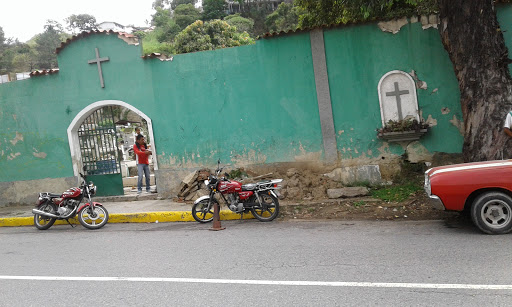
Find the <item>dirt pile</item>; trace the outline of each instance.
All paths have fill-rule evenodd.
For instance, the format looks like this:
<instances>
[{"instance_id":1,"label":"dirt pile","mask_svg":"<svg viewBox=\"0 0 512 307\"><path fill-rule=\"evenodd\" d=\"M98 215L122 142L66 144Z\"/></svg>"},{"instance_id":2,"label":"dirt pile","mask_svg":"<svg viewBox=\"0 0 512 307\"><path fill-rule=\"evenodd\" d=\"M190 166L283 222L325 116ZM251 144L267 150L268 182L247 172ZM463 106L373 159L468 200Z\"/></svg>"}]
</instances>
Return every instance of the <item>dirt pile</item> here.
<instances>
[{"instance_id":1,"label":"dirt pile","mask_svg":"<svg viewBox=\"0 0 512 307\"><path fill-rule=\"evenodd\" d=\"M297 202L285 200L281 201L281 208L280 217L284 220L300 219L308 220L312 219L329 220L430 220L445 219L460 215L455 212L448 212L436 209L431 206L427 197L419 192L407 200L402 202L387 202L369 197L363 197L347 199L326 199L314 201L309 201Z\"/></svg>"}]
</instances>

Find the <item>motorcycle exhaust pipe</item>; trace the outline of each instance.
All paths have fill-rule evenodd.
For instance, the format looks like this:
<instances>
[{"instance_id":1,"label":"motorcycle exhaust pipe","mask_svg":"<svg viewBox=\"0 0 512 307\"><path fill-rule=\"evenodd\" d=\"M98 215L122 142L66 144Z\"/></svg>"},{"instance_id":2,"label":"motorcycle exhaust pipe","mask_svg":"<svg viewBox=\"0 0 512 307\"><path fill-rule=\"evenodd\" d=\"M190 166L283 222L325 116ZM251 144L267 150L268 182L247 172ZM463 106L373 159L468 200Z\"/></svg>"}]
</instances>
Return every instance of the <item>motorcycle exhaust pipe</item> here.
<instances>
[{"instance_id":1,"label":"motorcycle exhaust pipe","mask_svg":"<svg viewBox=\"0 0 512 307\"><path fill-rule=\"evenodd\" d=\"M35 214L40 214L38 215L54 218L60 218L60 216L47 212L36 209L32 209L32 213Z\"/></svg>"}]
</instances>

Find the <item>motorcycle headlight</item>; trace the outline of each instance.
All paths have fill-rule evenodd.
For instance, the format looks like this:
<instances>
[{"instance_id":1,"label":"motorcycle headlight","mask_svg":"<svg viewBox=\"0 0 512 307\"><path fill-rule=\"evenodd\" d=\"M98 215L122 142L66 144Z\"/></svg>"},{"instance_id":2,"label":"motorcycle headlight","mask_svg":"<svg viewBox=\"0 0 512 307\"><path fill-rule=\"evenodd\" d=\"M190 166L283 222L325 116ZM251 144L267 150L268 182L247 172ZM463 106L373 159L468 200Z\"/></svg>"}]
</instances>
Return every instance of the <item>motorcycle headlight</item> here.
<instances>
[{"instance_id":1,"label":"motorcycle headlight","mask_svg":"<svg viewBox=\"0 0 512 307\"><path fill-rule=\"evenodd\" d=\"M89 185L89 190L91 195L95 195L96 194L96 190L98 188L92 183L94 182L90 182Z\"/></svg>"},{"instance_id":2,"label":"motorcycle headlight","mask_svg":"<svg viewBox=\"0 0 512 307\"><path fill-rule=\"evenodd\" d=\"M204 183L207 187L209 184L209 180L204 180Z\"/></svg>"}]
</instances>

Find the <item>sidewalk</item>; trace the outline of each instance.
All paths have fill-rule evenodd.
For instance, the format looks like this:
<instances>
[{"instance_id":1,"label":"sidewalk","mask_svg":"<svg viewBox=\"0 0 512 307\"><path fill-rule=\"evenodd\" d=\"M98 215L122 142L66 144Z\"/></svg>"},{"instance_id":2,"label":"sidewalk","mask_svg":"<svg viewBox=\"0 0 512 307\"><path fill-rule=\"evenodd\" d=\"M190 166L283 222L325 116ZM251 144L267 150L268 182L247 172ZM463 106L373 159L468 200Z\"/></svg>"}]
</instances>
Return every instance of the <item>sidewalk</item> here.
<instances>
[{"instance_id":1,"label":"sidewalk","mask_svg":"<svg viewBox=\"0 0 512 307\"><path fill-rule=\"evenodd\" d=\"M136 193L127 193L127 195L111 197L94 197L93 201L102 203L109 213L109 218L108 223L145 223L174 222L183 221L181 222L195 221L192 216L191 212L192 204L174 202L168 199L159 199L158 194L142 194L138 196ZM35 206L35 201L33 205L4 207L0 208L0 227L9 226L29 226L33 225L33 215L32 210ZM227 210L221 210L220 215L221 220L226 220L239 219L240 215ZM55 225L67 225L66 220L57 220ZM80 224L76 218L70 219L71 224ZM252 218L252 215L248 214L243 218Z\"/></svg>"}]
</instances>

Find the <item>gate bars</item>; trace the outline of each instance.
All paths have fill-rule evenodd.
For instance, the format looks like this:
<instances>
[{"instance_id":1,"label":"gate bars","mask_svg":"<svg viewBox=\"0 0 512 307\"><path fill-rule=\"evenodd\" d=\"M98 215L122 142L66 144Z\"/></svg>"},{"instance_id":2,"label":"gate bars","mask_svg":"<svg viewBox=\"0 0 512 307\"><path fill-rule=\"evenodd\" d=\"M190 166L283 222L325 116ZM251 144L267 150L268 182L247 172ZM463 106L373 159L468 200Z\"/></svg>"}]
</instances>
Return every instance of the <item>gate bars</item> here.
<instances>
[{"instance_id":1,"label":"gate bars","mask_svg":"<svg viewBox=\"0 0 512 307\"><path fill-rule=\"evenodd\" d=\"M88 117L84 121L78 129L78 134L82 159L82 164L87 167L87 175L116 174L121 172L120 161L120 156L117 141L116 127L114 123L114 114L112 106L106 106L95 111Z\"/></svg>"}]
</instances>

